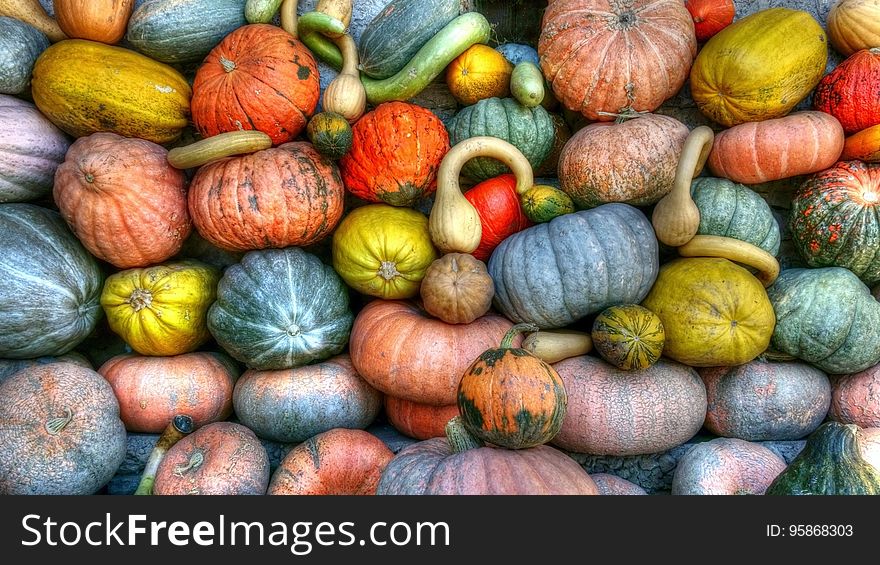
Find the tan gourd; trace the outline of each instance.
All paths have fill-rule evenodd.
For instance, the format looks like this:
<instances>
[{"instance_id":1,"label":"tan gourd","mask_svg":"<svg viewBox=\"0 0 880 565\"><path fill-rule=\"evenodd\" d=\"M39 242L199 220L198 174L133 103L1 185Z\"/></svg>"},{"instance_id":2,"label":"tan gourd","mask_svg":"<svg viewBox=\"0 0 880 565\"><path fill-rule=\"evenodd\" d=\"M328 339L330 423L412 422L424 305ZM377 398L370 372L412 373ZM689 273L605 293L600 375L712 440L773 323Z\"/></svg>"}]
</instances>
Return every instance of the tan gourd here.
<instances>
[{"instance_id":1,"label":"tan gourd","mask_svg":"<svg viewBox=\"0 0 880 565\"><path fill-rule=\"evenodd\" d=\"M583 332L571 330L537 331L526 337L522 344L522 348L534 354L547 363L555 363L564 359L589 353L592 348L592 340L590 334Z\"/></svg>"},{"instance_id":2,"label":"tan gourd","mask_svg":"<svg viewBox=\"0 0 880 565\"><path fill-rule=\"evenodd\" d=\"M20 20L34 27L46 35L51 42L57 42L68 38L61 29L55 20L49 16L43 8L38 0L0 0L0 16L6 16Z\"/></svg>"},{"instance_id":3,"label":"tan gourd","mask_svg":"<svg viewBox=\"0 0 880 565\"><path fill-rule=\"evenodd\" d=\"M169 151L167 158L170 165L178 169L186 169L200 166L219 159L236 155L247 154L272 147L272 140L270 136L263 132L255 130L243 130L226 132L200 140L189 145L174 148Z\"/></svg>"},{"instance_id":4,"label":"tan gourd","mask_svg":"<svg viewBox=\"0 0 880 565\"><path fill-rule=\"evenodd\" d=\"M342 22L346 30L350 24L352 13L352 0L319 0L314 11L321 12Z\"/></svg>"},{"instance_id":5,"label":"tan gourd","mask_svg":"<svg viewBox=\"0 0 880 565\"><path fill-rule=\"evenodd\" d=\"M652 222L658 240L667 245L675 247L683 245L696 235L700 220L700 213L691 196L691 181L701 172L711 150L714 137L713 131L705 126L699 126L690 132L684 146L678 165L672 190L657 203L653 211Z\"/></svg>"},{"instance_id":6,"label":"tan gourd","mask_svg":"<svg viewBox=\"0 0 880 565\"><path fill-rule=\"evenodd\" d=\"M462 166L471 159L477 157L490 157L500 160L512 170L517 180L516 191L519 196L534 185L533 173L530 163L515 146L498 138L486 136L477 136L465 140L453 146L444 158L438 172L436 196L429 218L429 232L434 245L443 253L470 253L478 247L482 236L482 228L478 212L463 195L459 183L459 176Z\"/></svg>"},{"instance_id":7,"label":"tan gourd","mask_svg":"<svg viewBox=\"0 0 880 565\"><path fill-rule=\"evenodd\" d=\"M357 47L350 34L344 34L333 39L334 43L338 46L343 56L343 67L339 74L326 88L323 97L323 106L325 111L335 112L343 116L351 123L357 121L363 114L366 108L367 98L364 86L359 77Z\"/></svg>"},{"instance_id":8,"label":"tan gourd","mask_svg":"<svg viewBox=\"0 0 880 565\"><path fill-rule=\"evenodd\" d=\"M757 270L756 278L766 287L771 286L778 276L780 271L780 266L776 258L766 251L754 245L744 241L728 237L707 235L696 235L684 245L678 248L679 254L684 257L715 257L724 258L753 268Z\"/></svg>"},{"instance_id":9,"label":"tan gourd","mask_svg":"<svg viewBox=\"0 0 880 565\"><path fill-rule=\"evenodd\" d=\"M284 0L280 8L280 21L282 29L291 35L295 38L298 38L297 25L297 16L298 0Z\"/></svg>"}]
</instances>

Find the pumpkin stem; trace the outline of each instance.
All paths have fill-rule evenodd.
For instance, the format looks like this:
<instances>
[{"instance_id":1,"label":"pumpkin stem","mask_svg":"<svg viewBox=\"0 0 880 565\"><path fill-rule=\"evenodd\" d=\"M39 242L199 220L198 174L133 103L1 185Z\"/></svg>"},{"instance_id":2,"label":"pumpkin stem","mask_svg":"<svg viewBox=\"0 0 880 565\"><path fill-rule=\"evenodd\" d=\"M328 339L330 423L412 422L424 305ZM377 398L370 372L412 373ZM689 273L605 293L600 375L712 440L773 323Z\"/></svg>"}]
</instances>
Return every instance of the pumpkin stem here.
<instances>
[{"instance_id":1,"label":"pumpkin stem","mask_svg":"<svg viewBox=\"0 0 880 565\"><path fill-rule=\"evenodd\" d=\"M191 417L187 415L175 415L164 431L151 452L134 495L152 495L156 472L162 460L167 452L178 440L192 432L194 428L194 423Z\"/></svg>"},{"instance_id":2,"label":"pumpkin stem","mask_svg":"<svg viewBox=\"0 0 880 565\"><path fill-rule=\"evenodd\" d=\"M638 118L650 114L650 112L644 111L637 111L629 107L621 109L619 112L614 112L596 111L597 115L615 117L615 124L620 124L631 119Z\"/></svg>"},{"instance_id":3,"label":"pumpkin stem","mask_svg":"<svg viewBox=\"0 0 880 565\"><path fill-rule=\"evenodd\" d=\"M228 73L236 69L236 66L234 62L220 55L219 61L222 66L224 71Z\"/></svg>"},{"instance_id":4,"label":"pumpkin stem","mask_svg":"<svg viewBox=\"0 0 880 565\"><path fill-rule=\"evenodd\" d=\"M45 429L49 435L54 436L58 434L72 421L73 413L69 407L65 407L63 408L65 416L61 417L52 418L47 421L45 425Z\"/></svg>"},{"instance_id":5,"label":"pumpkin stem","mask_svg":"<svg viewBox=\"0 0 880 565\"><path fill-rule=\"evenodd\" d=\"M516 335L525 332L536 332L540 330L538 326L532 323L523 323L515 325L506 333L502 339L500 346L501 349L510 349L512 346L512 342Z\"/></svg>"},{"instance_id":6,"label":"pumpkin stem","mask_svg":"<svg viewBox=\"0 0 880 565\"><path fill-rule=\"evenodd\" d=\"M187 464L185 465L179 465L175 466L173 473L175 476L182 477L186 473L192 470L198 469L204 463L204 454L200 451L196 451L191 456Z\"/></svg>"},{"instance_id":7,"label":"pumpkin stem","mask_svg":"<svg viewBox=\"0 0 880 565\"><path fill-rule=\"evenodd\" d=\"M445 433L448 441L452 449L453 453L460 453L472 449L483 447L485 444L466 429L461 416L455 416L445 425Z\"/></svg>"}]
</instances>

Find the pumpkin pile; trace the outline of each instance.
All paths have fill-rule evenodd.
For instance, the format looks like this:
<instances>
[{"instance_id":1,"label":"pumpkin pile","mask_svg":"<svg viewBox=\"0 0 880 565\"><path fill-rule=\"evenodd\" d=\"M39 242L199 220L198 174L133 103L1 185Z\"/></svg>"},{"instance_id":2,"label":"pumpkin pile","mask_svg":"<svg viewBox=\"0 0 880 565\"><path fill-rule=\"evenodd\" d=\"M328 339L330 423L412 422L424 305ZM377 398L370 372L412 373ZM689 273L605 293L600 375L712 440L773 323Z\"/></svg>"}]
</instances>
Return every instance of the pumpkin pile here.
<instances>
[{"instance_id":1,"label":"pumpkin pile","mask_svg":"<svg viewBox=\"0 0 880 565\"><path fill-rule=\"evenodd\" d=\"M612 473L589 474L572 455L623 457L662 453L698 439L673 470L671 494L878 494L880 471L880 2L839 0L817 17L784 1L739 15L732 0L282 0L21 1L0 5L0 494L90 494L103 492L122 464L129 433L156 437L137 494L646 494L646 489ZM413 441L395 453L372 429L384 423ZM788 465L771 443L805 439L807 447ZM270 459L267 441L289 446L281 460Z\"/></svg>"}]
</instances>

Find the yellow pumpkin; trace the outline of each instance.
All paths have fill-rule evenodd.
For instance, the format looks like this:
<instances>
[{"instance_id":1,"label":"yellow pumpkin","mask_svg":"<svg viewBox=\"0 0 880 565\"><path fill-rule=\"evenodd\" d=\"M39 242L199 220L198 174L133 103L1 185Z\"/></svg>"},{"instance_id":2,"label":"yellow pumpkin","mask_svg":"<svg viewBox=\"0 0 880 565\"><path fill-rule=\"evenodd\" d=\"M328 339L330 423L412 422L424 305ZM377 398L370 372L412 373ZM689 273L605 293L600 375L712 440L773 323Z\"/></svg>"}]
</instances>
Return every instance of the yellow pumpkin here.
<instances>
[{"instance_id":1,"label":"yellow pumpkin","mask_svg":"<svg viewBox=\"0 0 880 565\"><path fill-rule=\"evenodd\" d=\"M136 137L162 144L177 139L188 122L190 107L191 89L185 78L175 69L131 50L86 40L72 39L56 43L45 50L33 65L32 94L35 104L56 126L75 137L81 137L97 132L112 132L127 137Z\"/></svg>"},{"instance_id":2,"label":"yellow pumpkin","mask_svg":"<svg viewBox=\"0 0 880 565\"><path fill-rule=\"evenodd\" d=\"M664 355L682 363L696 367L740 365L749 362L767 349L775 327L775 314L763 285L746 269L726 259L698 257L676 259L662 266L654 285L642 304L659 316L665 332Z\"/></svg>"},{"instance_id":3,"label":"yellow pumpkin","mask_svg":"<svg viewBox=\"0 0 880 565\"><path fill-rule=\"evenodd\" d=\"M446 75L446 83L455 99L462 105L472 105L480 100L494 97L503 98L510 95L510 79L514 67L500 52L486 45L476 44L466 50L448 65Z\"/></svg>"},{"instance_id":4,"label":"yellow pumpkin","mask_svg":"<svg viewBox=\"0 0 880 565\"><path fill-rule=\"evenodd\" d=\"M373 204L354 209L341 222L334 233L332 244L333 267L348 285L361 293L386 299L403 299L417 295L427 269L438 256L428 232L428 218L416 210L381 204Z\"/></svg>"},{"instance_id":5,"label":"yellow pumpkin","mask_svg":"<svg viewBox=\"0 0 880 565\"><path fill-rule=\"evenodd\" d=\"M819 24L808 12L779 7L756 12L726 27L710 39L700 51L691 69L690 82L692 96L702 113L713 120L727 127L746 122L761 121L786 115L818 84L825 71L828 53L826 34Z\"/></svg>"},{"instance_id":6,"label":"yellow pumpkin","mask_svg":"<svg viewBox=\"0 0 880 565\"><path fill-rule=\"evenodd\" d=\"M183 260L149 267L124 270L107 278L100 300L111 329L122 337L138 354L156 356L169 356L192 352L209 339L210 335L207 326L207 311L216 298L216 291L220 276L220 271L213 267L194 260Z\"/></svg>"}]
</instances>

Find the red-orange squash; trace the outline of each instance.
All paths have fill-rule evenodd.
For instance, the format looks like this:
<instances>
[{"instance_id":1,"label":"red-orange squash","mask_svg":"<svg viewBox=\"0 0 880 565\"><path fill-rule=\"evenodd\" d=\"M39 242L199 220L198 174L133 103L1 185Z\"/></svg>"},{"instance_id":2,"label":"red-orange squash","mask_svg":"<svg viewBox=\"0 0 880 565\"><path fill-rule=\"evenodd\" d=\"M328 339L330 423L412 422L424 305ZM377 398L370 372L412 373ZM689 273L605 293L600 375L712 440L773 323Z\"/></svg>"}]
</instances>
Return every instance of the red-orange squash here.
<instances>
[{"instance_id":1,"label":"red-orange squash","mask_svg":"<svg viewBox=\"0 0 880 565\"><path fill-rule=\"evenodd\" d=\"M832 381L832 400L828 416L832 419L845 424L855 424L861 427L869 428L880 427L880 365L876 365L863 371L853 374L836 376Z\"/></svg>"},{"instance_id":2,"label":"red-orange squash","mask_svg":"<svg viewBox=\"0 0 880 565\"><path fill-rule=\"evenodd\" d=\"M718 438L710 441L696 444L679 461L674 472L671 493L675 495L762 495L774 480L786 467L785 460L765 446L734 438Z\"/></svg>"},{"instance_id":3,"label":"red-orange squash","mask_svg":"<svg viewBox=\"0 0 880 565\"><path fill-rule=\"evenodd\" d=\"M839 158L843 149L845 135L839 121L828 113L814 111L794 112L786 117L739 124L716 134L707 164L713 175L746 184L762 183L821 171L833 165Z\"/></svg>"},{"instance_id":4,"label":"red-orange squash","mask_svg":"<svg viewBox=\"0 0 880 565\"><path fill-rule=\"evenodd\" d=\"M597 487L600 495L647 495L645 489L638 485L619 476L603 473L596 473L590 475Z\"/></svg>"},{"instance_id":5,"label":"red-orange squash","mask_svg":"<svg viewBox=\"0 0 880 565\"><path fill-rule=\"evenodd\" d=\"M177 253L193 229L187 207L184 174L167 163L167 150L155 143L140 139L123 137L114 133L94 133L73 143L55 174L54 199L68 225L90 253L120 269L147 266L164 261Z\"/></svg>"},{"instance_id":6,"label":"red-orange squash","mask_svg":"<svg viewBox=\"0 0 880 565\"><path fill-rule=\"evenodd\" d=\"M280 28L269 24L252 24L240 27L225 37L208 55L198 70L194 79L191 106L193 122L203 137L234 130L259 130L270 136L274 144L294 140L305 128L317 105L320 91L317 65L310 51L302 43Z\"/></svg>"},{"instance_id":7,"label":"red-orange squash","mask_svg":"<svg viewBox=\"0 0 880 565\"><path fill-rule=\"evenodd\" d=\"M843 151L840 158L842 160L859 160L872 163L880 162L880 124L861 131L850 136L845 139Z\"/></svg>"},{"instance_id":8,"label":"red-orange squash","mask_svg":"<svg viewBox=\"0 0 880 565\"><path fill-rule=\"evenodd\" d=\"M614 120L604 112L616 114L627 108L638 111L653 111L680 89L686 80L697 51L697 44L691 15L680 0L553 0L545 10L538 48L542 72L552 86L554 95L569 109L581 113L590 120Z\"/></svg>"},{"instance_id":9,"label":"red-orange squash","mask_svg":"<svg viewBox=\"0 0 880 565\"><path fill-rule=\"evenodd\" d=\"M870 49L864 49L852 54L821 79L813 94L813 105L815 109L833 115L841 124L846 134L851 134L876 125L880 124L880 46Z\"/></svg>"},{"instance_id":10,"label":"red-orange squash","mask_svg":"<svg viewBox=\"0 0 880 565\"><path fill-rule=\"evenodd\" d=\"M457 403L448 405L438 406L414 402L385 394L384 401L385 415L392 426L404 435L420 440L424 440L436 437L444 437L446 423L452 418L460 414Z\"/></svg>"},{"instance_id":11,"label":"red-orange squash","mask_svg":"<svg viewBox=\"0 0 880 565\"><path fill-rule=\"evenodd\" d=\"M360 118L352 128L353 136L351 150L338 162L345 186L352 194L369 202L382 202L396 206L409 206L436 190L437 173L441 162L450 147L449 137L445 127L439 118L428 109L405 102L387 102L380 105Z\"/></svg>"},{"instance_id":12,"label":"red-orange squash","mask_svg":"<svg viewBox=\"0 0 880 565\"><path fill-rule=\"evenodd\" d=\"M365 431L340 428L334 428L310 438L292 449L285 457L272 477L267 494L272 495L375 495L381 475L389 461L394 457L393 452L377 437Z\"/></svg>"},{"instance_id":13,"label":"red-orange squash","mask_svg":"<svg viewBox=\"0 0 880 565\"><path fill-rule=\"evenodd\" d=\"M236 251L311 245L329 235L341 218L343 210L344 188L335 164L319 154L311 144L306 142L293 142L251 154L222 160L202 166L193 178L188 195L188 205L195 225L201 235L211 243L225 250Z\"/></svg>"},{"instance_id":14,"label":"red-orange squash","mask_svg":"<svg viewBox=\"0 0 880 565\"><path fill-rule=\"evenodd\" d=\"M693 18L696 37L699 42L704 42L733 22L735 15L735 6L733 0L685 0L685 5Z\"/></svg>"},{"instance_id":15,"label":"red-orange squash","mask_svg":"<svg viewBox=\"0 0 880 565\"><path fill-rule=\"evenodd\" d=\"M112 387L120 405L120 416L129 432L161 433L177 413L191 416L196 427L224 420L232 413L232 394L239 371L234 362L222 353L195 352L175 356L157 357L129 354L118 355L105 362L98 370Z\"/></svg>"},{"instance_id":16,"label":"red-orange squash","mask_svg":"<svg viewBox=\"0 0 880 565\"><path fill-rule=\"evenodd\" d=\"M525 215L516 192L516 177L512 174L507 173L481 182L464 193L465 198L477 211L481 223L482 233L479 245L471 254L480 261L487 261L495 248L502 241L511 235L529 227L533 224Z\"/></svg>"},{"instance_id":17,"label":"red-orange squash","mask_svg":"<svg viewBox=\"0 0 880 565\"><path fill-rule=\"evenodd\" d=\"M114 45L119 42L125 34L128 22L136 0L53 0L54 16L60 28L68 37L86 39Z\"/></svg>"}]
</instances>

